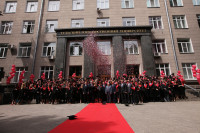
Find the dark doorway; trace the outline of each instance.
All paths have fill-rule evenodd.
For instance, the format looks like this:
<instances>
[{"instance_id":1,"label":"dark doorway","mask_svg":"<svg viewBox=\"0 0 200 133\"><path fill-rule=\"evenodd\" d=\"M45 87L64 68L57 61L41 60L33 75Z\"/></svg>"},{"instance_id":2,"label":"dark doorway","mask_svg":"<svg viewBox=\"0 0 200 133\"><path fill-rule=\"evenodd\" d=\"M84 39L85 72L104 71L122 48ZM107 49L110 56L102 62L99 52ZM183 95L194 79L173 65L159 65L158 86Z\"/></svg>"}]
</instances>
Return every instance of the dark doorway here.
<instances>
[{"instance_id":1,"label":"dark doorway","mask_svg":"<svg viewBox=\"0 0 200 133\"><path fill-rule=\"evenodd\" d=\"M3 67L0 67L0 82L3 77L4 79L4 74Z\"/></svg>"},{"instance_id":2,"label":"dark doorway","mask_svg":"<svg viewBox=\"0 0 200 133\"><path fill-rule=\"evenodd\" d=\"M104 80L112 78L111 77L111 65L99 65L97 68L98 72L98 76L102 79Z\"/></svg>"},{"instance_id":3,"label":"dark doorway","mask_svg":"<svg viewBox=\"0 0 200 133\"><path fill-rule=\"evenodd\" d=\"M130 76L134 77L134 76L138 77L139 73L139 65L126 65L126 72L128 76Z\"/></svg>"},{"instance_id":4,"label":"dark doorway","mask_svg":"<svg viewBox=\"0 0 200 133\"><path fill-rule=\"evenodd\" d=\"M82 66L70 66L69 69L69 78L71 78L74 72L75 73L76 73L77 78L82 78Z\"/></svg>"}]
</instances>

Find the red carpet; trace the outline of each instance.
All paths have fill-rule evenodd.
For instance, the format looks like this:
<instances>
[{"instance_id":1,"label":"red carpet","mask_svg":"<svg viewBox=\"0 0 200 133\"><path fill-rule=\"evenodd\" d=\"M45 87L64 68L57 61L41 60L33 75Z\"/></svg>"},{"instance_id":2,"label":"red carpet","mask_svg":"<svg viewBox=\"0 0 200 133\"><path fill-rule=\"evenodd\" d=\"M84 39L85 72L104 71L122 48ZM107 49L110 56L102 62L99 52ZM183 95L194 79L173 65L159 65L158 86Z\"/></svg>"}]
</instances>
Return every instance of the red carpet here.
<instances>
[{"instance_id":1,"label":"red carpet","mask_svg":"<svg viewBox=\"0 0 200 133\"><path fill-rule=\"evenodd\" d=\"M67 120L49 132L50 133L134 133L134 132L130 126L128 124L121 114L118 110L115 104L109 104L103 105L99 103L91 103L78 113L75 115L77 115L77 119L75 120Z\"/></svg>"}]
</instances>

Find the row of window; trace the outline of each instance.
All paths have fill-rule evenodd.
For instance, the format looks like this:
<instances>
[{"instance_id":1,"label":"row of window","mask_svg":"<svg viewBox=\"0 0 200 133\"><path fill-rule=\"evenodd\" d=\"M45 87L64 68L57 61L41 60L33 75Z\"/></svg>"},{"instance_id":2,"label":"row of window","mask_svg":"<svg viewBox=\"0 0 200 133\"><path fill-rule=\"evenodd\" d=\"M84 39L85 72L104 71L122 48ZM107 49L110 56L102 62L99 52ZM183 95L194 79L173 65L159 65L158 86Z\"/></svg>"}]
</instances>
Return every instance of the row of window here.
<instances>
[{"instance_id":1,"label":"row of window","mask_svg":"<svg viewBox=\"0 0 200 133\"><path fill-rule=\"evenodd\" d=\"M173 20L175 28L179 29L184 28L188 28L188 27L185 15L173 15ZM153 29L164 29L161 16L150 16L149 19L149 24L152 25ZM2 21L1 26L1 33L4 34L11 34L13 26L13 21ZM34 31L35 21L33 20L29 20L31 21L25 21L23 22L23 26L22 33L33 33ZM45 31L48 32L55 32L55 30L54 29L58 27L58 21L56 20L47 20L46 23L46 27ZM134 26L136 25L136 21L135 17L127 17L129 18L123 17L122 19L123 23L122 21L123 26ZM76 28L80 27L84 27L84 19L72 19L71 22L71 27ZM99 27L103 27L110 26L110 22L109 18L105 18L101 19L97 19L97 26ZM200 28L200 15L197 15L197 20Z\"/></svg>"},{"instance_id":2,"label":"row of window","mask_svg":"<svg viewBox=\"0 0 200 133\"><path fill-rule=\"evenodd\" d=\"M179 51L181 53L192 53L194 52L191 41L190 39L177 39ZM139 54L138 43L136 40L125 40L124 43L124 49L126 50L126 54ZM152 44L154 53L159 53L163 54L167 53L167 49L166 45L165 40L154 40ZM44 43L42 52L42 56L45 57L51 56L55 56L56 48L56 43L50 42L52 43ZM70 56L81 56L83 51L83 46L82 42L70 42ZM97 44L99 51L104 55L111 55L111 45L110 41L98 41ZM30 57L31 51L31 43L23 43L19 45L18 57ZM8 47L8 45L6 44L0 44L0 58L6 58Z\"/></svg>"},{"instance_id":3,"label":"row of window","mask_svg":"<svg viewBox=\"0 0 200 133\"><path fill-rule=\"evenodd\" d=\"M184 76L184 78L188 80L192 80L196 78L193 77L192 69L192 65L197 64L195 63L182 63L183 72ZM48 79L53 79L54 69L53 71L53 66L42 66L40 69L40 74L39 78L42 74L43 73L45 73L45 77ZM167 63L165 64L156 64L156 74L159 75L162 70L165 74L166 75L170 75L171 73L170 69L170 65ZM17 82L19 81L19 77L22 71L25 70L25 75L23 76L28 77L27 73L28 71L28 67L16 67L16 72L14 77L12 81L13 82ZM106 74L110 74L111 69L108 69ZM106 70L104 69L103 69L104 71Z\"/></svg>"},{"instance_id":4,"label":"row of window","mask_svg":"<svg viewBox=\"0 0 200 133\"><path fill-rule=\"evenodd\" d=\"M7 1L6 4L5 9L5 13L15 13L16 11L17 6L17 2L9 1ZM36 0L32 0L34 1L27 1L26 12L37 12L38 5L38 1ZM48 11L59 11L60 5L60 0L49 0L48 7ZM84 8L84 0L72 0L72 10L83 10ZM109 7L109 0L97 0L97 8L102 9L108 9ZM121 8L134 8L134 0L121 0ZM147 7L160 7L160 5L159 0L146 0L147 4ZM181 0L169 0L171 8L172 7L176 7L183 6L183 1ZM200 0L193 0L193 5L200 5Z\"/></svg>"}]
</instances>

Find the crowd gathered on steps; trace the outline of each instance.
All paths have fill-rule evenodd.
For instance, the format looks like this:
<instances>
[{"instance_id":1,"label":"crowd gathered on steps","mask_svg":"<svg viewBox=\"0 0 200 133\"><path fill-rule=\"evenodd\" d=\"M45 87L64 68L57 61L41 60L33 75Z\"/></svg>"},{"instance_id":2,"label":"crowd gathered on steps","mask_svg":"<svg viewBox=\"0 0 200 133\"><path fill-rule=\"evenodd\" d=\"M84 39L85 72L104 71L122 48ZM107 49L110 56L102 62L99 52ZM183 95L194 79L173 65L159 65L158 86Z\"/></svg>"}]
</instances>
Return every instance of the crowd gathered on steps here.
<instances>
[{"instance_id":1,"label":"crowd gathered on steps","mask_svg":"<svg viewBox=\"0 0 200 133\"><path fill-rule=\"evenodd\" d=\"M179 78L173 75L163 78L154 76L148 76L142 77L144 76L134 77L121 77L118 79L115 78L111 79L102 79L98 77L94 79L89 78L85 79L79 79L75 78L66 80L62 79L52 80L44 79L46 80L38 79L33 82L29 81L23 82L20 86L18 85L13 89L12 96L12 104L31 104L32 100L36 100L36 104L50 104L73 103L91 103L100 102L130 104L136 104L146 102L168 102L175 101L178 99L184 99L186 98L185 94L185 90L184 83L181 82Z\"/></svg>"}]
</instances>

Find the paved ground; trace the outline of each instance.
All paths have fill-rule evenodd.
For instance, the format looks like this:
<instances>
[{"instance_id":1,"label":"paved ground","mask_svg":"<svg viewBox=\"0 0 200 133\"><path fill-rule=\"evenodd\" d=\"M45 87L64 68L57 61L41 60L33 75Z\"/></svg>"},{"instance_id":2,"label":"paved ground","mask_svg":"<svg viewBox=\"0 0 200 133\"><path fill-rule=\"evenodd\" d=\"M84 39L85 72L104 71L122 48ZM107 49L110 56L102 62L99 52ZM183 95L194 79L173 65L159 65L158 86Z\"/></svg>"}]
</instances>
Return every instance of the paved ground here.
<instances>
[{"instance_id":1,"label":"paved ground","mask_svg":"<svg viewBox=\"0 0 200 133\"><path fill-rule=\"evenodd\" d=\"M137 133L175 133L173 132L180 133L200 133L200 101L188 101L186 102L182 101L180 102L158 103L145 103L141 105L131 105L127 107L122 104L116 104L119 110L132 128ZM86 104L67 104L55 105L45 104L47 105L41 104L38 105L34 104L28 105L0 105L0 133L45 133L49 131L66 120L68 115L75 114L88 105Z\"/></svg>"},{"instance_id":2,"label":"paved ground","mask_svg":"<svg viewBox=\"0 0 200 133\"><path fill-rule=\"evenodd\" d=\"M84 108L88 104L59 104L55 105L47 104L31 104L29 105L1 105L0 108L0 133L46 133L60 124L66 120L68 115L76 114L77 113Z\"/></svg>"},{"instance_id":3,"label":"paved ground","mask_svg":"<svg viewBox=\"0 0 200 133\"><path fill-rule=\"evenodd\" d=\"M120 104L116 104L119 110L124 117L132 128L136 133L200 133L200 102L198 101L194 102L196 101L184 102L183 101L179 102L157 103L145 103L141 105L132 105L128 106L128 107Z\"/></svg>"}]
</instances>

